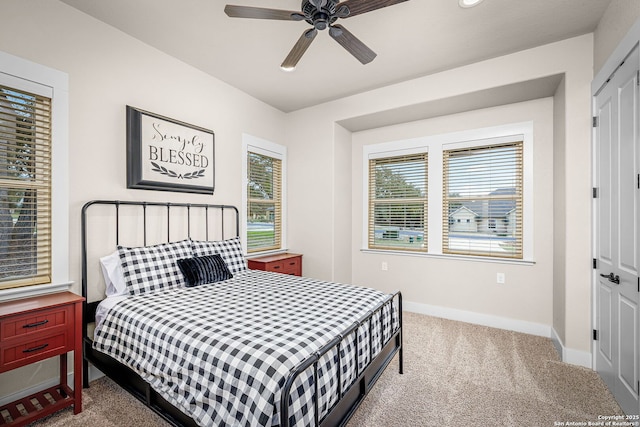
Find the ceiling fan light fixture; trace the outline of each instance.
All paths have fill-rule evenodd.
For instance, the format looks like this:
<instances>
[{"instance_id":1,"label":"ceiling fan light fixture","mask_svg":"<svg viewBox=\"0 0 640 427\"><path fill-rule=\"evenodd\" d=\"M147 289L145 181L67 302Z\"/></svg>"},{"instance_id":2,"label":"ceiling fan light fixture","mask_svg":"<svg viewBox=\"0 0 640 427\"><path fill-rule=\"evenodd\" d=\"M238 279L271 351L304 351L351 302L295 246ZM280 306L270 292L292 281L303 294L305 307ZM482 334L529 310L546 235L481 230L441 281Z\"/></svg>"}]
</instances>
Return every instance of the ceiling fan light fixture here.
<instances>
[{"instance_id":1,"label":"ceiling fan light fixture","mask_svg":"<svg viewBox=\"0 0 640 427\"><path fill-rule=\"evenodd\" d=\"M287 72L291 72L295 71L296 67L294 66L286 66L282 65L280 68L282 71Z\"/></svg>"},{"instance_id":2,"label":"ceiling fan light fixture","mask_svg":"<svg viewBox=\"0 0 640 427\"><path fill-rule=\"evenodd\" d=\"M484 0L459 0L459 6L462 8L470 8L476 6Z\"/></svg>"}]
</instances>

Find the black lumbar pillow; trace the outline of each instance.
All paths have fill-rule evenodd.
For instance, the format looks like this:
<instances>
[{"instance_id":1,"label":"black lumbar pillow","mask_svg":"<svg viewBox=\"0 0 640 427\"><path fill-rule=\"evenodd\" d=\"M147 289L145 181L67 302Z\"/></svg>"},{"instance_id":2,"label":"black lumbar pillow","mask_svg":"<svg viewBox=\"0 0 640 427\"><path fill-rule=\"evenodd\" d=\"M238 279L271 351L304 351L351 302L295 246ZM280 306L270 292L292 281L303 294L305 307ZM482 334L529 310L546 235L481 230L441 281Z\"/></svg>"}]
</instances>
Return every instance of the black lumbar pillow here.
<instances>
[{"instance_id":1,"label":"black lumbar pillow","mask_svg":"<svg viewBox=\"0 0 640 427\"><path fill-rule=\"evenodd\" d=\"M190 258L186 258L177 260L178 265L186 280L186 287L192 287L209 283L213 283L229 279L233 277L224 261L219 254L210 255Z\"/></svg>"}]
</instances>

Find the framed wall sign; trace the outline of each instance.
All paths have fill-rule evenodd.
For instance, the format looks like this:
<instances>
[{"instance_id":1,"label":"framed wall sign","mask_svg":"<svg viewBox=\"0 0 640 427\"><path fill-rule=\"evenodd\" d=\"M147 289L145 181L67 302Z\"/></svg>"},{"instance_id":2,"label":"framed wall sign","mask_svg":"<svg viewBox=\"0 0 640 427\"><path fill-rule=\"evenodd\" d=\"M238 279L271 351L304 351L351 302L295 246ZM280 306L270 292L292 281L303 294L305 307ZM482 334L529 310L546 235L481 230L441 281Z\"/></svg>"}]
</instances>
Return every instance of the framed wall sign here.
<instances>
[{"instance_id":1,"label":"framed wall sign","mask_svg":"<svg viewBox=\"0 0 640 427\"><path fill-rule=\"evenodd\" d=\"M127 106L126 110L127 124L127 188L213 194L215 180L214 133L209 130Z\"/></svg>"}]
</instances>

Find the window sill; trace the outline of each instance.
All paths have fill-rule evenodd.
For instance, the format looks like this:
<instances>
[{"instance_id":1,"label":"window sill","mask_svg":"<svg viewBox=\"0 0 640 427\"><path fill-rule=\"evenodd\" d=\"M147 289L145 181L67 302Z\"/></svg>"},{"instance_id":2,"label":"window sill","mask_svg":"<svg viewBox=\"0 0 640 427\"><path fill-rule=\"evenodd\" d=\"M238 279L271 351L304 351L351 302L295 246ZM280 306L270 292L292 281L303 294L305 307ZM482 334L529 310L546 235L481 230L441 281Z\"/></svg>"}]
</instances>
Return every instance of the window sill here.
<instances>
[{"instance_id":1,"label":"window sill","mask_svg":"<svg viewBox=\"0 0 640 427\"><path fill-rule=\"evenodd\" d=\"M423 258L429 258L466 261L488 263L510 264L521 265L536 265L535 261L531 260L524 260L500 258L491 257L471 256L461 255L441 254L425 253L410 251L389 250L373 249L364 248L360 250L362 253L381 254L389 255L408 256Z\"/></svg>"},{"instance_id":2,"label":"window sill","mask_svg":"<svg viewBox=\"0 0 640 427\"><path fill-rule=\"evenodd\" d=\"M39 285L25 286L0 290L0 302L5 301L18 299L66 291L68 291L73 283L72 281L66 282Z\"/></svg>"}]
</instances>

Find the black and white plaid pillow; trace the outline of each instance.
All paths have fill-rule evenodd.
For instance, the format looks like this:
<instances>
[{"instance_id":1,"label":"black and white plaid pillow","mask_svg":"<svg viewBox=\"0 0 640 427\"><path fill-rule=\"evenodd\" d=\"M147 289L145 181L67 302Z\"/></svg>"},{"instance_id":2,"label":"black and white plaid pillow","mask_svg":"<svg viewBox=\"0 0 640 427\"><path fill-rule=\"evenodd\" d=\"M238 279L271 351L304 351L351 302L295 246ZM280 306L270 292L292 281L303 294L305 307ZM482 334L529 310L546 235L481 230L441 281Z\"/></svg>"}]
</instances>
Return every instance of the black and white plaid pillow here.
<instances>
[{"instance_id":1,"label":"black and white plaid pillow","mask_svg":"<svg viewBox=\"0 0 640 427\"><path fill-rule=\"evenodd\" d=\"M117 246L126 283L130 294L134 295L162 290L168 290L176 288L185 287L186 283L185 279L177 264L177 259L188 258L192 257L191 240L184 240L178 242L174 242L152 246L130 248Z\"/></svg>"},{"instance_id":2,"label":"black and white plaid pillow","mask_svg":"<svg viewBox=\"0 0 640 427\"><path fill-rule=\"evenodd\" d=\"M208 255L219 254L225 262L230 272L233 274L247 270L247 266L239 236L235 238L219 241L192 241L193 256L204 256Z\"/></svg>"}]
</instances>

